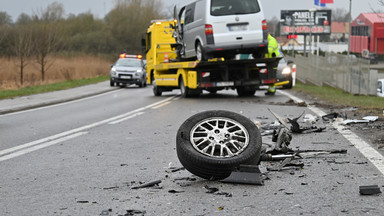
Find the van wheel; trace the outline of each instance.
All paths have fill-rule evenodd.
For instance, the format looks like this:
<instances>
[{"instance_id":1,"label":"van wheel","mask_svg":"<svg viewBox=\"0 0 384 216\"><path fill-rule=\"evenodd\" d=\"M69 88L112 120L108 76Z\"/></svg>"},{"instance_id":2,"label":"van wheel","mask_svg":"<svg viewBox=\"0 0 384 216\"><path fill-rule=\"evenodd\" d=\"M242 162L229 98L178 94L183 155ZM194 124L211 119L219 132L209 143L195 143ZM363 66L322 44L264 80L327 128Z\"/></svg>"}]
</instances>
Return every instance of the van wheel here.
<instances>
[{"instance_id":1,"label":"van wheel","mask_svg":"<svg viewBox=\"0 0 384 216\"><path fill-rule=\"evenodd\" d=\"M177 133L176 144L177 155L182 165L190 172L202 178L211 180L227 178L235 168L242 164L247 165L255 165L259 163L262 143L260 132L255 124L249 119L239 114L232 112L220 110L213 110L199 113L187 119L180 127Z\"/></svg>"},{"instance_id":2,"label":"van wheel","mask_svg":"<svg viewBox=\"0 0 384 216\"><path fill-rule=\"evenodd\" d=\"M180 77L179 82L179 87L181 92L181 96L185 98L189 97L190 96L190 92L189 88L185 86L184 82L182 77Z\"/></svg>"},{"instance_id":3,"label":"van wheel","mask_svg":"<svg viewBox=\"0 0 384 216\"><path fill-rule=\"evenodd\" d=\"M207 57L203 50L202 46L200 42L198 42L196 46L196 56L198 61L206 61L207 59Z\"/></svg>"},{"instance_id":4,"label":"van wheel","mask_svg":"<svg viewBox=\"0 0 384 216\"><path fill-rule=\"evenodd\" d=\"M113 87L115 86L115 82L111 80L110 81L110 86Z\"/></svg>"}]
</instances>

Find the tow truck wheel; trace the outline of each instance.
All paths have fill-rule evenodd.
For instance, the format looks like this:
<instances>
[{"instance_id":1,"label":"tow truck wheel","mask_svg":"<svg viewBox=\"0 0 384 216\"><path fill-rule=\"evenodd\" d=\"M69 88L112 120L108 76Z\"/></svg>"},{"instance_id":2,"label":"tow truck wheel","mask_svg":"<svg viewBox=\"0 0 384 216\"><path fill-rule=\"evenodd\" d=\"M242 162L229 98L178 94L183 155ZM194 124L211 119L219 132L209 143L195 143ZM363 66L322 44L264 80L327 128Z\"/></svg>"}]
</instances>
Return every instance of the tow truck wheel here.
<instances>
[{"instance_id":1,"label":"tow truck wheel","mask_svg":"<svg viewBox=\"0 0 384 216\"><path fill-rule=\"evenodd\" d=\"M153 88L153 92L155 96L161 96L162 94L162 93L161 89L157 86L155 81L152 82Z\"/></svg>"},{"instance_id":2,"label":"tow truck wheel","mask_svg":"<svg viewBox=\"0 0 384 216\"><path fill-rule=\"evenodd\" d=\"M239 97L253 96L255 94L256 90L254 89L248 89L243 87L239 87L237 88L236 89L236 90L238 94Z\"/></svg>"},{"instance_id":3,"label":"tow truck wheel","mask_svg":"<svg viewBox=\"0 0 384 216\"><path fill-rule=\"evenodd\" d=\"M259 163L262 143L260 132L254 123L247 118L239 114L232 112L220 110L213 110L199 113L187 119L180 127L177 133L176 142L176 148L178 157L182 165L189 171L195 175L210 180L227 178L235 168L242 164L255 165Z\"/></svg>"},{"instance_id":4,"label":"tow truck wheel","mask_svg":"<svg viewBox=\"0 0 384 216\"><path fill-rule=\"evenodd\" d=\"M185 98L189 97L190 95L189 88L185 86L184 82L182 77L180 77L179 82L179 87L181 92L181 96Z\"/></svg>"}]
</instances>

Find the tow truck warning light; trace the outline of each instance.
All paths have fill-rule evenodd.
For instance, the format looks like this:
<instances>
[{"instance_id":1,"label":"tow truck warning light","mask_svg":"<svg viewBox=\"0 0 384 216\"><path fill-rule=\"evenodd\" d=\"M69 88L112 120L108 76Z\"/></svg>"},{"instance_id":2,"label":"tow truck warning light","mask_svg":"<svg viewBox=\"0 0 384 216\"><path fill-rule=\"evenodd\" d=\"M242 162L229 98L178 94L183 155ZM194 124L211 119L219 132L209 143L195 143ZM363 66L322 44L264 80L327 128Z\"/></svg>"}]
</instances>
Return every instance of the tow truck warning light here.
<instances>
[{"instance_id":1,"label":"tow truck warning light","mask_svg":"<svg viewBox=\"0 0 384 216\"><path fill-rule=\"evenodd\" d=\"M120 58L135 58L142 59L143 56L141 55L128 55L124 53L122 54L120 54Z\"/></svg>"}]
</instances>

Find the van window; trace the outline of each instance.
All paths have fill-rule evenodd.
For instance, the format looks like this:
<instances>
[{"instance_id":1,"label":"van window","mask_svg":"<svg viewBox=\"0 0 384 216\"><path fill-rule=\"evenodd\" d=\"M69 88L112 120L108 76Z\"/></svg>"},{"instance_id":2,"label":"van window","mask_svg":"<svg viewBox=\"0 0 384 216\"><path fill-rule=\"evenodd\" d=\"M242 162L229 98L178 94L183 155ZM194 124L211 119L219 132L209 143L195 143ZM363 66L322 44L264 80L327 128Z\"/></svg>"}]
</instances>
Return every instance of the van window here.
<instances>
[{"instance_id":1,"label":"van window","mask_svg":"<svg viewBox=\"0 0 384 216\"><path fill-rule=\"evenodd\" d=\"M260 12L260 7L257 0L240 0L242 1L234 0L211 0L211 15L214 16L234 15L237 14L245 14L256 13Z\"/></svg>"},{"instance_id":2,"label":"van window","mask_svg":"<svg viewBox=\"0 0 384 216\"><path fill-rule=\"evenodd\" d=\"M189 4L186 8L185 17L185 24L188 24L193 22L194 20L194 13L195 3L194 3L190 5Z\"/></svg>"}]
</instances>

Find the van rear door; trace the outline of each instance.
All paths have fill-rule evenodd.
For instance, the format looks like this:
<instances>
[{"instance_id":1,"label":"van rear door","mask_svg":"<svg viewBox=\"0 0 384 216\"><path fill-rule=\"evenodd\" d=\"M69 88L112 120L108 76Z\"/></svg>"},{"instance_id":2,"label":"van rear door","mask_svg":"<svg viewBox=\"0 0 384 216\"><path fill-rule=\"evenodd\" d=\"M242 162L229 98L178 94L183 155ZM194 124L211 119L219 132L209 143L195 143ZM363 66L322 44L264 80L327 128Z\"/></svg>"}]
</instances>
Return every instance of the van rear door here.
<instances>
[{"instance_id":1,"label":"van rear door","mask_svg":"<svg viewBox=\"0 0 384 216\"><path fill-rule=\"evenodd\" d=\"M235 45L255 43L263 43L263 37L262 22L265 18L260 5L257 0L244 0L240 1L232 0L211 0L210 12L207 20L207 24L211 24L213 28L214 40L216 46L225 45Z\"/></svg>"}]
</instances>

